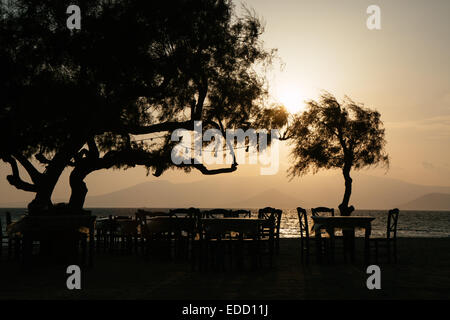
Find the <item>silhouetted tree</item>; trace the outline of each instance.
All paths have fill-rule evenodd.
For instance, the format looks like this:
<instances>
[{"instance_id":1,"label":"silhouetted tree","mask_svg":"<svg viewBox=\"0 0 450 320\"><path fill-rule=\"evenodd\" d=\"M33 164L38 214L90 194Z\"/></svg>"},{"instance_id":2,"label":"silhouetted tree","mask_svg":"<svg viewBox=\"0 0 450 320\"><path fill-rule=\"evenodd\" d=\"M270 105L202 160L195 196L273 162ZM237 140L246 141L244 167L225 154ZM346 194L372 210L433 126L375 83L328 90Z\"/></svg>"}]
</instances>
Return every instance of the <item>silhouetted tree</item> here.
<instances>
[{"instance_id":1,"label":"silhouetted tree","mask_svg":"<svg viewBox=\"0 0 450 320\"><path fill-rule=\"evenodd\" d=\"M289 130L290 142L293 146L291 153L293 164L289 171L291 177L304 175L309 172L315 173L321 169L341 168L345 181L345 190L342 202L339 206L341 215L350 215L353 210L353 206L349 207L349 203L352 190L352 180L350 173L352 169L358 170L372 165L381 164L388 166L389 160L384 148L386 143L385 138L385 133L379 112L365 108L347 98L343 103L339 103L334 96L328 93L323 93L318 101L309 101L304 112L296 116L294 121Z\"/></svg>"},{"instance_id":2,"label":"silhouetted tree","mask_svg":"<svg viewBox=\"0 0 450 320\"><path fill-rule=\"evenodd\" d=\"M114 1L74 0L12 0L9 7L1 7L0 18L0 123L0 158L11 165L12 174L7 177L9 183L19 189L37 193L29 207L31 212L52 206L51 197L54 188L65 167L72 167L70 178L71 193L70 206L81 209L87 192L85 177L93 171L112 167L123 168L144 165L157 176L174 166L170 157L172 146L170 135L176 129L194 130L194 121L202 120L204 130L215 127L225 133L225 129L257 127L263 124L280 122L267 120L271 113L263 110L267 89L262 70L270 64L276 51L265 49L260 39L263 28L259 20L249 13L243 16L236 16L231 0L189 0L163 1L118 0ZM74 3L81 7L81 30L68 30L66 26L66 8ZM238 165L235 161L231 166L211 170L201 164L183 165L181 169L188 171L194 168L205 174L217 174L235 171ZM25 169L31 181L21 179L19 163ZM45 167L42 171L35 160Z\"/></svg>"}]
</instances>

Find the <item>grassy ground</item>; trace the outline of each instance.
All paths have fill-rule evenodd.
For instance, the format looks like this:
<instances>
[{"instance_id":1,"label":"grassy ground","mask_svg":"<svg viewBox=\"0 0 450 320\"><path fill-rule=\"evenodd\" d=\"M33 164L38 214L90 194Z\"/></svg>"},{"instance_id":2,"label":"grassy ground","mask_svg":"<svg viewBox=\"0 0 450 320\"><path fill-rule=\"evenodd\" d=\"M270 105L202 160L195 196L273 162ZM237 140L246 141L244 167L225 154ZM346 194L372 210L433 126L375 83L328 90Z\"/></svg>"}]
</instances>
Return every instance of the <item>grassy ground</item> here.
<instances>
[{"instance_id":1,"label":"grassy ground","mask_svg":"<svg viewBox=\"0 0 450 320\"><path fill-rule=\"evenodd\" d=\"M361 261L363 244L362 239L357 239L357 261L354 265L345 263L339 259L335 265L318 265L313 258L308 266L302 265L299 259L299 239L282 239L280 252L272 269L266 266L256 271L246 270L211 271L207 272L192 271L189 262L162 261L157 259L148 261L137 255L132 255L100 253L96 255L94 268L82 270L82 290L67 290L66 285L66 266L46 266L41 263L37 263L27 270L22 269L19 263L3 259L0 263L1 282L0 287L0 299L256 299L260 300L269 299L450 299L450 239L422 239L400 238L398 243L399 249L399 260L397 264L380 263L381 271L381 290L368 290L366 286L367 275Z\"/></svg>"}]
</instances>

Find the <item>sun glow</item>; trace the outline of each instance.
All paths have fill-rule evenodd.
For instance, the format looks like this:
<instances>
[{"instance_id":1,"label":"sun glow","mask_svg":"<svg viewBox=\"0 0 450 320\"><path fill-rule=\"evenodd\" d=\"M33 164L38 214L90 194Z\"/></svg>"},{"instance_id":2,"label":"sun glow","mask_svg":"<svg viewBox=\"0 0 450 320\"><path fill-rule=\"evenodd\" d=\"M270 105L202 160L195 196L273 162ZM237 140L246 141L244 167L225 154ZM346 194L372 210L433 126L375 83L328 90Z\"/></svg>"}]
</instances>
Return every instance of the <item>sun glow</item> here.
<instances>
[{"instance_id":1,"label":"sun glow","mask_svg":"<svg viewBox=\"0 0 450 320\"><path fill-rule=\"evenodd\" d=\"M288 86L279 89L277 93L277 97L279 102L284 105L288 112L295 113L303 111L305 106L305 102L306 98L302 94L298 88Z\"/></svg>"}]
</instances>

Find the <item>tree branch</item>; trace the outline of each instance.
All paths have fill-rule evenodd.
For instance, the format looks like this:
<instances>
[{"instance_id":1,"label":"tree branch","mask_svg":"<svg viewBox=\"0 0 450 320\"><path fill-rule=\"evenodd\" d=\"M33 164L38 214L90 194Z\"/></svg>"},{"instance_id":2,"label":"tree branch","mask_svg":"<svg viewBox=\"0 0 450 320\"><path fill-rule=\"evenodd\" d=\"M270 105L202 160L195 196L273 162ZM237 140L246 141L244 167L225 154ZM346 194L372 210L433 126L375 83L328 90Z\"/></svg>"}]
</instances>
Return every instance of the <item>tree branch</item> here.
<instances>
[{"instance_id":1,"label":"tree branch","mask_svg":"<svg viewBox=\"0 0 450 320\"><path fill-rule=\"evenodd\" d=\"M230 168L226 168L214 169L211 170L206 168L204 165L200 164L194 165L194 169L195 168L205 175L213 175L225 173L229 173L233 172L237 170L237 165L235 162Z\"/></svg>"},{"instance_id":2,"label":"tree branch","mask_svg":"<svg viewBox=\"0 0 450 320\"><path fill-rule=\"evenodd\" d=\"M39 183L39 181L42 175L32 164L27 158L20 154L13 154L13 155L25 169L30 177L33 183L35 184Z\"/></svg>"},{"instance_id":3,"label":"tree branch","mask_svg":"<svg viewBox=\"0 0 450 320\"><path fill-rule=\"evenodd\" d=\"M43 154L44 153L39 153L35 155L36 160L37 160L42 164L49 164L50 162L50 160L46 158Z\"/></svg>"},{"instance_id":4,"label":"tree branch","mask_svg":"<svg viewBox=\"0 0 450 320\"><path fill-rule=\"evenodd\" d=\"M10 184L18 189L30 192L37 192L37 188L36 185L23 181L20 177L20 175L16 160L10 156L5 157L7 158L3 158L4 161L10 164L12 171L12 175L7 175L7 180Z\"/></svg>"},{"instance_id":5,"label":"tree branch","mask_svg":"<svg viewBox=\"0 0 450 320\"><path fill-rule=\"evenodd\" d=\"M147 134L165 131L173 131L177 129L193 130L194 126L193 121L189 120L190 121L178 122L166 122L152 125L148 126L133 126L122 128L126 131L123 131L135 135Z\"/></svg>"},{"instance_id":6,"label":"tree branch","mask_svg":"<svg viewBox=\"0 0 450 320\"><path fill-rule=\"evenodd\" d=\"M203 164L193 164L179 165L179 167L192 167L200 171L202 174L207 175L213 175L225 173L229 173L233 172L237 170L237 165L238 164L234 163L228 168L210 169L206 168Z\"/></svg>"}]
</instances>

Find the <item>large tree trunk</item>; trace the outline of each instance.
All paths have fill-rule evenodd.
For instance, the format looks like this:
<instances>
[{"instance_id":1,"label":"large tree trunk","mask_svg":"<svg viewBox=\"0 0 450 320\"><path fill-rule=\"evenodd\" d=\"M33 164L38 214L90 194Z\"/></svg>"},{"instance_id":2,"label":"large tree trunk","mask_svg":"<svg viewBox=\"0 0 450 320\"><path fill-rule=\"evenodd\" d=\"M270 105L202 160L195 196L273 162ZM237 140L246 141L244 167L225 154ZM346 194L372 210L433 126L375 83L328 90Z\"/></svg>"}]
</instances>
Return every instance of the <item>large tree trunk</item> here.
<instances>
[{"instance_id":1,"label":"large tree trunk","mask_svg":"<svg viewBox=\"0 0 450 320\"><path fill-rule=\"evenodd\" d=\"M37 186L37 190L36 195L34 199L28 206L29 214L32 215L39 215L45 212L53 206L51 199L52 194L62 172L62 170L53 171L53 170L45 173L42 177L42 181Z\"/></svg>"},{"instance_id":2,"label":"large tree trunk","mask_svg":"<svg viewBox=\"0 0 450 320\"><path fill-rule=\"evenodd\" d=\"M70 173L70 180L71 194L69 204L70 207L74 209L82 209L84 205L85 199L88 192L88 189L85 182L84 183L84 179L89 172L84 172L82 169L76 168Z\"/></svg>"},{"instance_id":3,"label":"large tree trunk","mask_svg":"<svg viewBox=\"0 0 450 320\"><path fill-rule=\"evenodd\" d=\"M37 186L36 198L28 205L29 214L36 215L45 214L52 206L51 196L58 181L61 175L73 156L84 144L83 140L78 138L68 142L67 146L55 155L53 159L48 164Z\"/></svg>"},{"instance_id":4,"label":"large tree trunk","mask_svg":"<svg viewBox=\"0 0 450 320\"><path fill-rule=\"evenodd\" d=\"M345 181L345 190L342 202L339 206L339 211L340 209L341 216L350 216L351 212L354 210L353 206L349 207L349 203L351 195L352 189L352 179L350 176L351 165L345 164L343 170L343 174Z\"/></svg>"}]
</instances>

